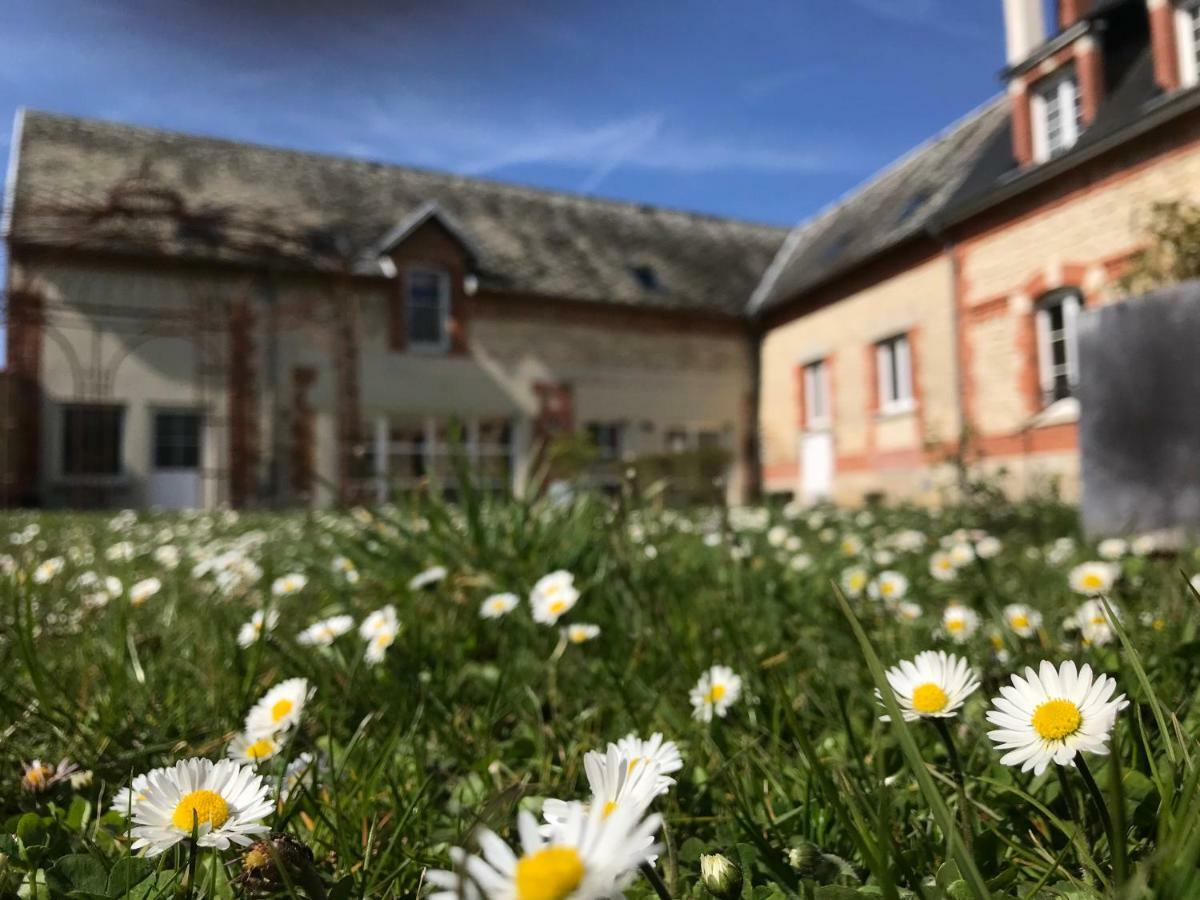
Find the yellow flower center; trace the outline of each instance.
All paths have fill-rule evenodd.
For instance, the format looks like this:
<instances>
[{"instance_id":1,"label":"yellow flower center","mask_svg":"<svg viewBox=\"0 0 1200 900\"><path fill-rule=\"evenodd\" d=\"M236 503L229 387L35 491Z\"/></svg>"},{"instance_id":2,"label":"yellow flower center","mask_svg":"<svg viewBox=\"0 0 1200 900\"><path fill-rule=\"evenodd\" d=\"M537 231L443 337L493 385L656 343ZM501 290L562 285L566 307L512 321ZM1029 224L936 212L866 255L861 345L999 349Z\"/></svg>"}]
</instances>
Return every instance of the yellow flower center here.
<instances>
[{"instance_id":1,"label":"yellow flower center","mask_svg":"<svg viewBox=\"0 0 1200 900\"><path fill-rule=\"evenodd\" d=\"M1092 589L1098 589L1102 587L1104 583L1103 577L1096 573L1086 573L1082 579L1082 583L1085 588Z\"/></svg>"},{"instance_id":2,"label":"yellow flower center","mask_svg":"<svg viewBox=\"0 0 1200 900\"><path fill-rule=\"evenodd\" d=\"M260 738L246 747L245 753L248 758L255 760L259 760L270 757L275 752L275 744L268 738Z\"/></svg>"},{"instance_id":3,"label":"yellow flower center","mask_svg":"<svg viewBox=\"0 0 1200 900\"><path fill-rule=\"evenodd\" d=\"M710 688L705 696L706 703L712 704L720 701L725 696L727 689L725 685L721 684L713 684Z\"/></svg>"},{"instance_id":4,"label":"yellow flower center","mask_svg":"<svg viewBox=\"0 0 1200 900\"><path fill-rule=\"evenodd\" d=\"M28 784L35 788L40 788L45 785L49 777L53 774L53 770L49 767L44 765L39 765L29 769L25 774L25 778Z\"/></svg>"},{"instance_id":5,"label":"yellow flower center","mask_svg":"<svg viewBox=\"0 0 1200 900\"><path fill-rule=\"evenodd\" d=\"M1102 615L1098 615L1091 616L1090 623L1094 625L1098 626L1107 624L1106 618Z\"/></svg>"},{"instance_id":6,"label":"yellow flower center","mask_svg":"<svg viewBox=\"0 0 1200 900\"><path fill-rule=\"evenodd\" d=\"M503 611L505 608L505 601L501 600L493 600L490 608L494 611L499 612Z\"/></svg>"},{"instance_id":7,"label":"yellow flower center","mask_svg":"<svg viewBox=\"0 0 1200 900\"><path fill-rule=\"evenodd\" d=\"M517 863L515 873L516 900L564 900L581 884L585 874L585 867L577 851L571 847L550 846L520 859Z\"/></svg>"},{"instance_id":8,"label":"yellow flower center","mask_svg":"<svg viewBox=\"0 0 1200 900\"><path fill-rule=\"evenodd\" d=\"M290 713L294 706L294 702L286 698L278 701L274 704L271 710L272 720L277 723Z\"/></svg>"},{"instance_id":9,"label":"yellow flower center","mask_svg":"<svg viewBox=\"0 0 1200 900\"><path fill-rule=\"evenodd\" d=\"M172 817L172 825L182 831L191 832L194 826L211 825L212 828L220 828L229 818L229 807L225 800L218 794L212 791L203 789L185 795L176 808Z\"/></svg>"},{"instance_id":10,"label":"yellow flower center","mask_svg":"<svg viewBox=\"0 0 1200 900\"><path fill-rule=\"evenodd\" d=\"M860 573L856 573L849 578L849 585L851 589L856 591L861 589L866 579L866 576Z\"/></svg>"},{"instance_id":11,"label":"yellow flower center","mask_svg":"<svg viewBox=\"0 0 1200 900\"><path fill-rule=\"evenodd\" d=\"M955 618L957 619L951 619L946 622L946 628L951 632L956 633L962 631L965 627L965 620Z\"/></svg>"},{"instance_id":12,"label":"yellow flower center","mask_svg":"<svg viewBox=\"0 0 1200 900\"><path fill-rule=\"evenodd\" d=\"M1042 738L1052 741L1064 739L1078 731L1082 723L1081 710L1072 702L1063 698L1044 702L1033 711L1032 724L1035 730Z\"/></svg>"},{"instance_id":13,"label":"yellow flower center","mask_svg":"<svg viewBox=\"0 0 1200 900\"><path fill-rule=\"evenodd\" d=\"M555 600L549 604L548 608L551 613L558 614L564 611L566 607L565 601L559 600Z\"/></svg>"},{"instance_id":14,"label":"yellow flower center","mask_svg":"<svg viewBox=\"0 0 1200 900\"><path fill-rule=\"evenodd\" d=\"M1012 617L1011 622L1012 626L1017 629L1022 629L1028 627L1029 623L1028 617L1022 614L1017 614Z\"/></svg>"},{"instance_id":15,"label":"yellow flower center","mask_svg":"<svg viewBox=\"0 0 1200 900\"><path fill-rule=\"evenodd\" d=\"M606 819L617 809L617 804L615 801L609 800L604 805L602 812L602 816Z\"/></svg>"},{"instance_id":16,"label":"yellow flower center","mask_svg":"<svg viewBox=\"0 0 1200 900\"><path fill-rule=\"evenodd\" d=\"M880 590L882 594L887 595L892 594L895 590L895 585L891 582L884 582L881 586Z\"/></svg>"},{"instance_id":17,"label":"yellow flower center","mask_svg":"<svg viewBox=\"0 0 1200 900\"><path fill-rule=\"evenodd\" d=\"M913 690L911 700L913 708L919 713L930 714L939 712L945 708L949 698L941 687L933 683L926 683L918 686Z\"/></svg>"}]
</instances>

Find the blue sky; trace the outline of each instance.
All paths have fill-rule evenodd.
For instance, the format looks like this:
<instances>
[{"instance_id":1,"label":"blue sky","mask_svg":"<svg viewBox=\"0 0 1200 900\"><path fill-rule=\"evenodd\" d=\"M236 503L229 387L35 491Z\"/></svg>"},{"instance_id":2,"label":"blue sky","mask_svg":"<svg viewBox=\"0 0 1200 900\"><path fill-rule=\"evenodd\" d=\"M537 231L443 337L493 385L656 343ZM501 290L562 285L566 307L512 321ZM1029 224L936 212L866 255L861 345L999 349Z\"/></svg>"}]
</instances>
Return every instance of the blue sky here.
<instances>
[{"instance_id":1,"label":"blue sky","mask_svg":"<svg viewBox=\"0 0 1200 900\"><path fill-rule=\"evenodd\" d=\"M7 155L13 113L20 105L201 133L404 163L784 224L803 218L995 93L1003 56L1000 0L504 0L418 2L366 0L0 0L0 152Z\"/></svg>"}]
</instances>

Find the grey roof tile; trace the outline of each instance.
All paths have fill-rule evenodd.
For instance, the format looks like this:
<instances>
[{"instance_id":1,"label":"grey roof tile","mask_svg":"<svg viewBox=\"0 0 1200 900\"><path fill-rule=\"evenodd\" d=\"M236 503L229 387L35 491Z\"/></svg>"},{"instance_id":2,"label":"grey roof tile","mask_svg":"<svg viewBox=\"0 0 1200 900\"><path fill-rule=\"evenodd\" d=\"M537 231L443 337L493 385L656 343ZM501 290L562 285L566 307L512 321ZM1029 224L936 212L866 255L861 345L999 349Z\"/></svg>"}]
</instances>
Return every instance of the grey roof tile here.
<instances>
[{"instance_id":1,"label":"grey roof tile","mask_svg":"<svg viewBox=\"0 0 1200 900\"><path fill-rule=\"evenodd\" d=\"M412 168L274 148L31 111L23 115L10 233L13 243L306 269L362 271L364 256L407 218L432 204L459 227L476 253L481 285L486 289L565 299L737 316L744 312L745 302L787 233L786 229L642 205L595 199ZM654 270L654 285L648 288L634 270L641 265Z\"/></svg>"}]
</instances>

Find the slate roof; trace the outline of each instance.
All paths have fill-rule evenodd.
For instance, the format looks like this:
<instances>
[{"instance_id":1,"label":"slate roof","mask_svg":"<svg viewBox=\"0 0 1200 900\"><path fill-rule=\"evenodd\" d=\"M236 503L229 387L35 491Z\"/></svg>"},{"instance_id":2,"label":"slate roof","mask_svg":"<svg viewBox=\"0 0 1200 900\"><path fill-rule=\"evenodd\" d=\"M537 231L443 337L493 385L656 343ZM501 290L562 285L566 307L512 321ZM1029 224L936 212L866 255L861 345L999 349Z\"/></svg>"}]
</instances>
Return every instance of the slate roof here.
<instances>
[{"instance_id":1,"label":"slate roof","mask_svg":"<svg viewBox=\"0 0 1200 900\"><path fill-rule=\"evenodd\" d=\"M1007 98L994 99L884 170L874 178L793 231L751 300L751 312L764 311L856 267L878 254L924 232L932 221L948 207L998 134L1006 130L1010 114Z\"/></svg>"},{"instance_id":2,"label":"slate roof","mask_svg":"<svg viewBox=\"0 0 1200 900\"><path fill-rule=\"evenodd\" d=\"M324 271L352 269L362 275L382 274L372 251L432 207L459 229L473 252L481 288L501 292L732 316L744 314L745 302L787 234L786 229L629 203L607 201L398 166L292 151L26 110L21 119L15 183L10 185L9 233L12 243Z\"/></svg>"}]
</instances>

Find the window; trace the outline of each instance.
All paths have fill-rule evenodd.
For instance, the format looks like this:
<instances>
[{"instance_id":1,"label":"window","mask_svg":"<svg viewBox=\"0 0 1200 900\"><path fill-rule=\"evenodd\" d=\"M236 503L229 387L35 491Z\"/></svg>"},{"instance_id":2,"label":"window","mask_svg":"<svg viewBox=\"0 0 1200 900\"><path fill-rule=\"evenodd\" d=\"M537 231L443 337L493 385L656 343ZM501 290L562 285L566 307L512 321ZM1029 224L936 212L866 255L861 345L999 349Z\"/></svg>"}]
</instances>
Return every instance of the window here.
<instances>
[{"instance_id":1,"label":"window","mask_svg":"<svg viewBox=\"0 0 1200 900\"><path fill-rule=\"evenodd\" d=\"M623 429L620 423L602 423L595 422L587 424L586 428L589 440L598 451L600 460L615 460L620 457L622 446L622 433Z\"/></svg>"},{"instance_id":2,"label":"window","mask_svg":"<svg viewBox=\"0 0 1200 900\"><path fill-rule=\"evenodd\" d=\"M1039 379L1044 403L1048 404L1072 395L1078 382L1077 316L1082 303L1082 297L1076 289L1064 289L1048 295L1039 302L1036 313L1036 324Z\"/></svg>"},{"instance_id":3,"label":"window","mask_svg":"<svg viewBox=\"0 0 1200 900\"><path fill-rule=\"evenodd\" d=\"M1181 83L1185 86L1195 86L1200 80L1200 4L1193 2L1182 2L1176 12L1176 34Z\"/></svg>"},{"instance_id":4,"label":"window","mask_svg":"<svg viewBox=\"0 0 1200 900\"><path fill-rule=\"evenodd\" d=\"M406 297L409 346L415 349L446 351L449 345L450 280L446 272L432 270L414 269L407 272Z\"/></svg>"},{"instance_id":5,"label":"window","mask_svg":"<svg viewBox=\"0 0 1200 900\"><path fill-rule=\"evenodd\" d=\"M647 265L637 265L631 268L632 273L639 286L643 289L649 291L658 291L662 288L656 271L653 267Z\"/></svg>"},{"instance_id":6,"label":"window","mask_svg":"<svg viewBox=\"0 0 1200 900\"><path fill-rule=\"evenodd\" d=\"M880 412L896 412L910 409L913 405L913 396L910 345L907 335L900 335L881 342L876 345L876 361Z\"/></svg>"},{"instance_id":7,"label":"window","mask_svg":"<svg viewBox=\"0 0 1200 900\"><path fill-rule=\"evenodd\" d=\"M665 448L667 453L674 454L686 453L689 448L689 442L687 430L680 428L674 428L667 431L665 437Z\"/></svg>"},{"instance_id":8,"label":"window","mask_svg":"<svg viewBox=\"0 0 1200 900\"><path fill-rule=\"evenodd\" d=\"M1060 73L1047 77L1034 86L1032 102L1035 159L1040 163L1069 150L1076 142L1082 130L1082 105L1074 65L1067 67Z\"/></svg>"},{"instance_id":9,"label":"window","mask_svg":"<svg viewBox=\"0 0 1200 900\"><path fill-rule=\"evenodd\" d=\"M119 475L122 470L122 455L124 410L120 407L104 405L69 405L62 409L62 474L69 476L104 476Z\"/></svg>"},{"instance_id":10,"label":"window","mask_svg":"<svg viewBox=\"0 0 1200 900\"><path fill-rule=\"evenodd\" d=\"M195 469L199 467L200 447L200 415L194 412L183 411L157 412L154 417L154 468L159 469Z\"/></svg>"},{"instance_id":11,"label":"window","mask_svg":"<svg viewBox=\"0 0 1200 900\"><path fill-rule=\"evenodd\" d=\"M805 427L811 430L829 427L829 412L828 369L824 359L805 366L803 376Z\"/></svg>"}]
</instances>

